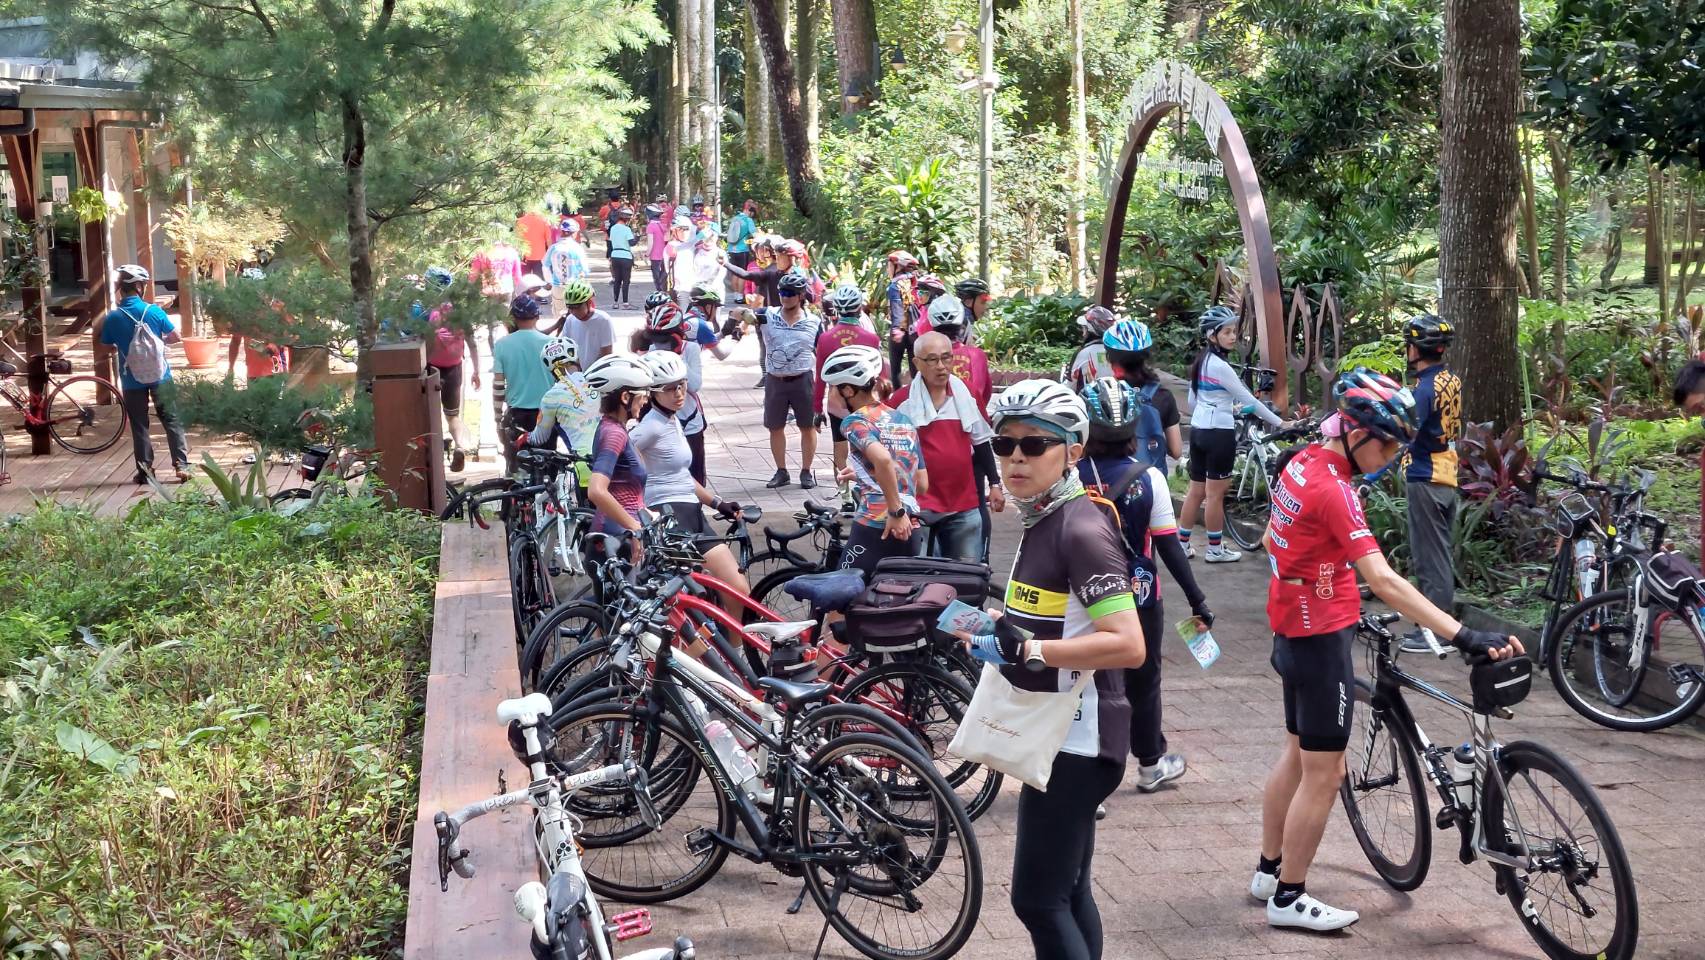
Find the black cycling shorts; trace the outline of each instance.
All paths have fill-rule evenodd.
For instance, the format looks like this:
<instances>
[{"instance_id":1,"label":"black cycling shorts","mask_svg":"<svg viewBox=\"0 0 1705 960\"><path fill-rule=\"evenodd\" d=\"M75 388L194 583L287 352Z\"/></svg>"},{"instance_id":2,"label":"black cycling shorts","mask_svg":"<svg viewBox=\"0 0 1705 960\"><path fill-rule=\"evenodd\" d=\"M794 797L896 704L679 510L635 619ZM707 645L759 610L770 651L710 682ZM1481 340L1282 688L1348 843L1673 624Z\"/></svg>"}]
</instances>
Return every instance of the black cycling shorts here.
<instances>
[{"instance_id":1,"label":"black cycling shorts","mask_svg":"<svg viewBox=\"0 0 1705 960\"><path fill-rule=\"evenodd\" d=\"M1234 429L1192 429L1188 454L1188 476L1191 481L1219 480L1229 478L1233 472L1236 455L1236 434Z\"/></svg>"},{"instance_id":2,"label":"black cycling shorts","mask_svg":"<svg viewBox=\"0 0 1705 960\"><path fill-rule=\"evenodd\" d=\"M1357 626L1351 625L1331 633L1293 638L1275 634L1273 652L1270 662L1282 679L1286 731L1298 737L1301 750L1319 752L1342 752L1349 742L1355 697L1355 678L1352 651Z\"/></svg>"},{"instance_id":3,"label":"black cycling shorts","mask_svg":"<svg viewBox=\"0 0 1705 960\"><path fill-rule=\"evenodd\" d=\"M842 569L855 568L864 572L867 578L873 574L877 563L886 558L917 556L921 554L926 534L925 528L920 524L915 524L911 537L906 541L883 536L886 527L853 523L846 543L842 565Z\"/></svg>"}]
</instances>

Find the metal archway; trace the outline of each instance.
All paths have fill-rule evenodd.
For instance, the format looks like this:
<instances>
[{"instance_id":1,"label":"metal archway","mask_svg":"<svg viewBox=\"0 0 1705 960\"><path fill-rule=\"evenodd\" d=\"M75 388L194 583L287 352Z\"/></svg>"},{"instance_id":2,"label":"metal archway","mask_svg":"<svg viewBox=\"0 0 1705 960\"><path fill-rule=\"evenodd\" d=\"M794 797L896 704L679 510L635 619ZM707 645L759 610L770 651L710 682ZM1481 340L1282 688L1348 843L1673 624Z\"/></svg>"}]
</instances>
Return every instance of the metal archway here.
<instances>
[{"instance_id":1,"label":"metal archway","mask_svg":"<svg viewBox=\"0 0 1705 960\"><path fill-rule=\"evenodd\" d=\"M1174 61L1160 61L1135 82L1126 100L1126 113L1131 117L1124 147L1118 159L1105 216L1102 258L1096 298L1101 305L1112 306L1118 289L1117 271L1131 189L1144 151L1159 122L1176 109L1182 109L1206 138L1223 165L1244 238L1262 365L1285 373L1284 310L1268 216L1258 178L1243 135L1222 97L1187 66ZM1289 376L1281 375L1277 379L1272 399L1281 411L1288 405Z\"/></svg>"}]
</instances>

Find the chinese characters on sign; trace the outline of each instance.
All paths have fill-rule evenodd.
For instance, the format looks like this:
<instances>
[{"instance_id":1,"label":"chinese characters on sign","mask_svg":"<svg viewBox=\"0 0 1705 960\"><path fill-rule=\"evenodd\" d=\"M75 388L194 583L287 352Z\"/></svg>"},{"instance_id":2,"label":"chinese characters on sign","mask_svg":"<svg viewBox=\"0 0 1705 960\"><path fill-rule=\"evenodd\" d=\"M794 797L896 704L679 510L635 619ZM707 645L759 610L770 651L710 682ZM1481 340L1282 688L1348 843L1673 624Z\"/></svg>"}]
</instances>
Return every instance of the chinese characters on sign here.
<instances>
[{"instance_id":1,"label":"chinese characters on sign","mask_svg":"<svg viewBox=\"0 0 1705 960\"><path fill-rule=\"evenodd\" d=\"M1222 128L1233 123L1229 108L1216 91L1184 64L1164 59L1156 63L1134 82L1124 101L1124 113L1129 123L1147 115L1163 104L1175 104L1203 134L1209 150L1219 153ZM1224 164L1219 161L1190 161L1173 158L1151 160L1144 158L1141 167L1158 173L1160 190L1187 200L1207 200L1224 176Z\"/></svg>"}]
</instances>

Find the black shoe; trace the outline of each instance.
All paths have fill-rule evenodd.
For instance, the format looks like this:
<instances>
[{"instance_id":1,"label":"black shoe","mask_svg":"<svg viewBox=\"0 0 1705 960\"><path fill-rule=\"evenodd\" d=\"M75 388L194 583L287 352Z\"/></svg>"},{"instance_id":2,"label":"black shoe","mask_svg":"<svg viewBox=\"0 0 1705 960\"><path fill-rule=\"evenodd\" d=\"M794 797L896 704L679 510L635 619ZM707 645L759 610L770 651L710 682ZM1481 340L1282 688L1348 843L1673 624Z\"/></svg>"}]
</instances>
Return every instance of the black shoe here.
<instances>
[{"instance_id":1,"label":"black shoe","mask_svg":"<svg viewBox=\"0 0 1705 960\"><path fill-rule=\"evenodd\" d=\"M803 489L811 489L815 487L816 483L812 471L808 469L803 469L800 475L800 487Z\"/></svg>"},{"instance_id":2,"label":"black shoe","mask_svg":"<svg viewBox=\"0 0 1705 960\"><path fill-rule=\"evenodd\" d=\"M454 473L459 473L463 471L465 467L465 452L458 448L452 451L450 463L450 470Z\"/></svg>"},{"instance_id":3,"label":"black shoe","mask_svg":"<svg viewBox=\"0 0 1705 960\"><path fill-rule=\"evenodd\" d=\"M763 389L765 385L766 379L766 375L761 375L758 381L754 386L753 389Z\"/></svg>"},{"instance_id":4,"label":"black shoe","mask_svg":"<svg viewBox=\"0 0 1705 960\"><path fill-rule=\"evenodd\" d=\"M772 477L766 484L766 488L775 489L787 486L791 483L788 471L784 469L778 469Z\"/></svg>"},{"instance_id":5,"label":"black shoe","mask_svg":"<svg viewBox=\"0 0 1705 960\"><path fill-rule=\"evenodd\" d=\"M152 471L144 469L139 469L134 476L134 483L139 486L147 485L152 478Z\"/></svg>"}]
</instances>

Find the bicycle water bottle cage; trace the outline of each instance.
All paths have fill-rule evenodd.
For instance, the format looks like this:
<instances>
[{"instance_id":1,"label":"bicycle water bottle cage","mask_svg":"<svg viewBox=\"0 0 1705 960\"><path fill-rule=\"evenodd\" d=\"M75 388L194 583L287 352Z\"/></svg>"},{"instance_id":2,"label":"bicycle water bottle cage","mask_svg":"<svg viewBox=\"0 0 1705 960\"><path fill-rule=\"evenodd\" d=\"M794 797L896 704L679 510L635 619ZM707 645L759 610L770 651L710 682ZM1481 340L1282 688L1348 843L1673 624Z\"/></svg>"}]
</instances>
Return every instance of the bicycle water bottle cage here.
<instances>
[{"instance_id":1,"label":"bicycle water bottle cage","mask_svg":"<svg viewBox=\"0 0 1705 960\"><path fill-rule=\"evenodd\" d=\"M789 580L783 589L790 596L808 603L817 612L842 611L865 592L865 579L862 571L855 569L846 569L837 571L802 575Z\"/></svg>"}]
</instances>

